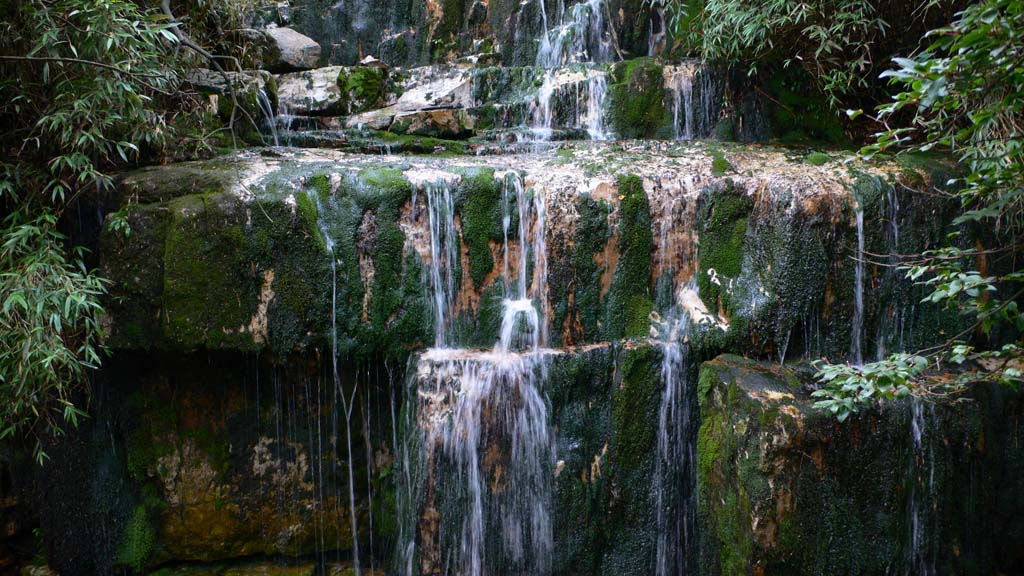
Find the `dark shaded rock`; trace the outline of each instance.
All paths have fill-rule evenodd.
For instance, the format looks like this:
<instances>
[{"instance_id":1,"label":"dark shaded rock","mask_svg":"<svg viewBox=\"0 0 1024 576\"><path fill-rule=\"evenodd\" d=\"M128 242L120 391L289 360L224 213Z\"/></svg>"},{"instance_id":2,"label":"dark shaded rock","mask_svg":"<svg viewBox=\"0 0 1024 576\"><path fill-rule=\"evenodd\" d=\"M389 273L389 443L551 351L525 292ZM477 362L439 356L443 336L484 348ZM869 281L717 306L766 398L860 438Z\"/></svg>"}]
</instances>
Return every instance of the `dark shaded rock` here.
<instances>
[{"instance_id":1,"label":"dark shaded rock","mask_svg":"<svg viewBox=\"0 0 1024 576\"><path fill-rule=\"evenodd\" d=\"M1014 440L1024 402L1021 395L979 384L964 403L905 401L865 411L843 424L826 412L815 410L796 370L727 356L702 364L698 388L702 421L697 444L702 573L879 574L912 569L963 574L1013 573L1021 568L1024 555L1018 545L1024 526L1019 513L1023 505L1020 470L1024 467L1024 449Z\"/></svg>"}]
</instances>

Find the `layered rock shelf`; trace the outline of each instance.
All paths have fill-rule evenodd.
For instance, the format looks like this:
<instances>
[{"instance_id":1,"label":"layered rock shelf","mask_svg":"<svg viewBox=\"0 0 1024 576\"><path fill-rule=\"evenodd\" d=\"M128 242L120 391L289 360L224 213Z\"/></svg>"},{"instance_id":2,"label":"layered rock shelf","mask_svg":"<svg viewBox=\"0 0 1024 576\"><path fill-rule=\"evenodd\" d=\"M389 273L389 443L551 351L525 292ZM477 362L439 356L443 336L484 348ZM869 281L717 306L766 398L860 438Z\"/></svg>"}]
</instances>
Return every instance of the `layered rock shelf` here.
<instances>
[{"instance_id":1,"label":"layered rock shelf","mask_svg":"<svg viewBox=\"0 0 1024 576\"><path fill-rule=\"evenodd\" d=\"M344 2L264 3L243 35L262 46L243 73L195 69L186 80L223 119L243 113L256 122L238 148L200 159L119 173L113 191L91 200L98 221L81 225L98 269L110 282L103 321L109 357L95 374L87 422L46 448L53 458L44 470L2 460L0 517L18 547L40 546L26 526L39 525L51 567L62 574L99 573L461 576L829 574L1009 574L1024 571L1024 448L1019 441L1024 405L1020 392L981 385L955 398L909 398L868 407L843 422L814 407L815 361L862 363L939 344L968 326L958 311L922 304L928 288L906 279L894 256L939 248L955 228L968 243L990 232L953 224L955 163L939 155L906 155L867 162L843 146L848 136L819 100L801 97L789 76L758 87L744 73L674 55L661 9L635 0L571 2Z\"/></svg>"}]
</instances>

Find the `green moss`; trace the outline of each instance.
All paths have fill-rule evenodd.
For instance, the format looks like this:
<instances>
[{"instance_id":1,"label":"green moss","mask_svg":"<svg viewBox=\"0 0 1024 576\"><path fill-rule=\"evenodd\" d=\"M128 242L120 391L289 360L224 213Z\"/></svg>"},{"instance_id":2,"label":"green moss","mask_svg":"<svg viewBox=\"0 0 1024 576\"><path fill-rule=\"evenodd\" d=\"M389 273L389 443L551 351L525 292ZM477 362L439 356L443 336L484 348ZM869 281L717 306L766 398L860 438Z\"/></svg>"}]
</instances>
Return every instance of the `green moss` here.
<instances>
[{"instance_id":1,"label":"green moss","mask_svg":"<svg viewBox=\"0 0 1024 576\"><path fill-rule=\"evenodd\" d=\"M698 286L701 297L710 310L718 310L723 293L723 286L728 286L729 281L738 277L742 269L744 241L746 234L748 216L753 206L753 201L741 191L734 190L730 181L723 190L705 192L703 205L700 212L700 257L698 277Z\"/></svg>"},{"instance_id":2,"label":"green moss","mask_svg":"<svg viewBox=\"0 0 1024 576\"><path fill-rule=\"evenodd\" d=\"M609 290L603 303L604 319L600 331L604 339L612 340L624 337L642 337L648 334L648 314L652 308L651 255L653 248L653 235L649 203L640 178L634 174L618 178L618 187L620 196L618 230L618 241L619 257Z\"/></svg>"},{"instance_id":3,"label":"green moss","mask_svg":"<svg viewBox=\"0 0 1024 576\"><path fill-rule=\"evenodd\" d=\"M712 174L716 177L723 177L730 173L735 172L735 170L730 162L727 160L722 152L716 150L708 151L712 158Z\"/></svg>"},{"instance_id":4,"label":"green moss","mask_svg":"<svg viewBox=\"0 0 1024 576\"><path fill-rule=\"evenodd\" d=\"M615 133L622 138L649 138L667 135L671 128L671 121L665 106L662 67L653 58L641 58L617 63L612 71L613 82L608 89L608 120Z\"/></svg>"},{"instance_id":5,"label":"green moss","mask_svg":"<svg viewBox=\"0 0 1024 576\"><path fill-rule=\"evenodd\" d=\"M828 154L821 152L814 151L807 155L804 160L809 164L816 166L822 166L830 162L831 158Z\"/></svg>"},{"instance_id":6,"label":"green moss","mask_svg":"<svg viewBox=\"0 0 1024 576\"><path fill-rule=\"evenodd\" d=\"M598 333L601 308L601 276L604 271L598 264L596 258L603 250L611 238L611 231L607 218L612 209L606 202L595 200L588 196L581 196L577 203L577 207L580 217L576 228L572 264L575 274L574 308L582 329L582 341L595 341L598 337Z\"/></svg>"},{"instance_id":7,"label":"green moss","mask_svg":"<svg viewBox=\"0 0 1024 576\"><path fill-rule=\"evenodd\" d=\"M144 571L148 561L153 552L156 537L155 530L152 524L145 506L139 505L135 509L123 531L117 553L117 564L129 567L138 572Z\"/></svg>"},{"instance_id":8,"label":"green moss","mask_svg":"<svg viewBox=\"0 0 1024 576\"><path fill-rule=\"evenodd\" d=\"M320 250L326 253L327 247L325 239L322 232L319 227L319 211L316 200L309 194L297 194L295 198L296 200L296 211L302 228L306 231L315 239Z\"/></svg>"},{"instance_id":9,"label":"green moss","mask_svg":"<svg viewBox=\"0 0 1024 576\"><path fill-rule=\"evenodd\" d=\"M638 348L625 350L622 366L622 384L613 397L613 422L614 428L613 443L616 453L616 462L627 469L634 469L650 461L650 454L655 442L657 421L657 412L660 401L659 363L655 349L649 346L643 346Z\"/></svg>"},{"instance_id":10,"label":"green moss","mask_svg":"<svg viewBox=\"0 0 1024 576\"><path fill-rule=\"evenodd\" d=\"M226 208L214 205L238 203L238 199L228 195L187 196L171 202L173 218L166 240L164 259L164 332L169 341L184 349L229 347L248 351L256 347L251 336L239 328L247 325L256 307L257 288L248 257L248 241L242 227L241 217L245 211L234 207Z\"/></svg>"},{"instance_id":11,"label":"green moss","mask_svg":"<svg viewBox=\"0 0 1024 576\"><path fill-rule=\"evenodd\" d=\"M469 346L490 347L499 340L503 313L503 300L506 294L506 289L503 278L499 278L491 285L483 289L474 329L472 335L465 341Z\"/></svg>"},{"instance_id":12,"label":"green moss","mask_svg":"<svg viewBox=\"0 0 1024 576\"><path fill-rule=\"evenodd\" d=\"M490 241L498 241L502 240L501 182L495 178L493 168L475 168L464 172L457 191L456 210L461 219L462 229L462 240L466 245L469 255L469 272L475 288L482 289L485 277L493 271L494 262L490 245Z\"/></svg>"},{"instance_id":13,"label":"green moss","mask_svg":"<svg viewBox=\"0 0 1024 576\"><path fill-rule=\"evenodd\" d=\"M349 114L355 114L382 107L384 102L387 82L386 69L366 66L360 66L355 68L345 69L339 74L338 85L346 96Z\"/></svg>"}]
</instances>

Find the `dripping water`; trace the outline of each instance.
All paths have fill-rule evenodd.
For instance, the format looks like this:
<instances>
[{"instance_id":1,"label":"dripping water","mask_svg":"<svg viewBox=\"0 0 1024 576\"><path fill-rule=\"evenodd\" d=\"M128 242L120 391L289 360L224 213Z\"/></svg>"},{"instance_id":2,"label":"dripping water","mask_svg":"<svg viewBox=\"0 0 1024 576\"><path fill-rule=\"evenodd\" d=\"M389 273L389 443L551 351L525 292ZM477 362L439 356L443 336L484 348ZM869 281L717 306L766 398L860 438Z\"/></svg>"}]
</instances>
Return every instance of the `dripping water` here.
<instances>
[{"instance_id":1,"label":"dripping water","mask_svg":"<svg viewBox=\"0 0 1024 576\"><path fill-rule=\"evenodd\" d=\"M856 211L857 245L857 254L855 263L854 308L852 320L851 351L852 360L858 365L863 364L863 354L862 350L864 302L863 298L865 266L864 259L865 240L864 235L864 229L863 208L858 204Z\"/></svg>"},{"instance_id":2,"label":"dripping water","mask_svg":"<svg viewBox=\"0 0 1024 576\"><path fill-rule=\"evenodd\" d=\"M346 432L347 463L350 517L353 549L352 554L353 566L356 576L361 576L358 530L356 507L351 421L354 406L355 394L358 388L354 385L351 397L347 396L342 387L338 365L337 318L337 259L334 238L328 225L324 218L326 211L320 196L314 193L318 208L318 222L330 262L331 272L331 366L334 395L340 402L345 420Z\"/></svg>"},{"instance_id":3,"label":"dripping water","mask_svg":"<svg viewBox=\"0 0 1024 576\"><path fill-rule=\"evenodd\" d=\"M912 451L910 499L910 574L921 576L932 576L936 573L934 548L932 544L929 509L935 505L935 460L927 441L927 422L929 410L921 398L912 395L910 403Z\"/></svg>"}]
</instances>

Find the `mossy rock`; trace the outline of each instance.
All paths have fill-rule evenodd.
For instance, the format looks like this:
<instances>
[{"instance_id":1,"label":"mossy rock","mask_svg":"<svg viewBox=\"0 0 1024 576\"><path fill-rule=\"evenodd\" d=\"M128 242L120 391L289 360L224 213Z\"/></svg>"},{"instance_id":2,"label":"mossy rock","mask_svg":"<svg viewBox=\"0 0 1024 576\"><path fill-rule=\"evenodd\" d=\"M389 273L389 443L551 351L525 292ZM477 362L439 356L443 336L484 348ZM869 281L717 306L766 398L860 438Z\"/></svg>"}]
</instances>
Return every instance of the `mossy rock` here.
<instances>
[{"instance_id":1,"label":"mossy rock","mask_svg":"<svg viewBox=\"0 0 1024 576\"><path fill-rule=\"evenodd\" d=\"M612 71L612 81L608 88L608 123L618 137L627 139L644 138L671 138L673 131L671 118L665 106L663 73L661 65L651 58L641 58L617 63Z\"/></svg>"},{"instance_id":2,"label":"mossy rock","mask_svg":"<svg viewBox=\"0 0 1024 576\"><path fill-rule=\"evenodd\" d=\"M702 205L700 211L700 260L697 281L701 298L710 310L725 310L728 314L728 298L724 293L742 272L744 243L747 235L747 224L754 202L743 192L736 189L729 180L702 194Z\"/></svg>"},{"instance_id":3,"label":"mossy rock","mask_svg":"<svg viewBox=\"0 0 1024 576\"><path fill-rule=\"evenodd\" d=\"M640 178L635 175L625 175L618 179L619 200L617 229L619 258L608 291L603 300L604 317L599 330L603 339L645 337L649 330L649 315L653 308L651 270L651 258L654 245L649 201Z\"/></svg>"},{"instance_id":4,"label":"mossy rock","mask_svg":"<svg viewBox=\"0 0 1024 576\"><path fill-rule=\"evenodd\" d=\"M365 66L350 68L343 68L340 72L338 78L338 85L345 97L347 108L349 114L356 114L374 109L381 108L384 104L387 93L387 84L388 78L386 69L377 67Z\"/></svg>"},{"instance_id":5,"label":"mossy rock","mask_svg":"<svg viewBox=\"0 0 1024 576\"><path fill-rule=\"evenodd\" d=\"M986 422L987 434L1006 434L1004 409L1020 410L1020 398L992 404L992 388L978 390L977 405L940 404L923 406L921 445L915 445L911 431L913 412L908 401L867 410L843 423L815 408L806 387L807 372L725 355L701 365L698 390L702 420L697 441L701 571L705 574L746 574L757 570L784 574L877 573L912 565L914 557L911 524L915 515L930 526L919 546L937 572L981 574L991 571L995 548L964 546L995 502L986 488L968 487L977 467L1001 469L988 482L1019 466L1024 450L996 465L979 447L979 418Z\"/></svg>"}]
</instances>

